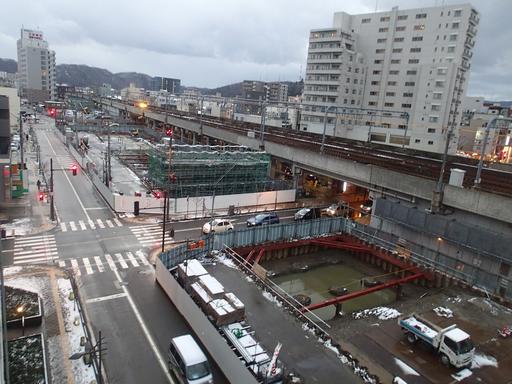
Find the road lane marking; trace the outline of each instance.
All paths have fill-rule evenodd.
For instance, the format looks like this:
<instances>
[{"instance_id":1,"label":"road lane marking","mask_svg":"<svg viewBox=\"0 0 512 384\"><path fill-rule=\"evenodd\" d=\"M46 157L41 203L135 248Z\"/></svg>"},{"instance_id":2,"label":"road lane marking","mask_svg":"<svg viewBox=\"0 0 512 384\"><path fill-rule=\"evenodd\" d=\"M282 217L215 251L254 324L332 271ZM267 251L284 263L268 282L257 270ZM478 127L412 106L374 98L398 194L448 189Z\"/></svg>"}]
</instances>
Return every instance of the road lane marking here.
<instances>
[{"instance_id":1,"label":"road lane marking","mask_svg":"<svg viewBox=\"0 0 512 384\"><path fill-rule=\"evenodd\" d=\"M89 218L88 222L91 227L91 229L95 230L93 229L97 228L95 227L95 223L90 219Z\"/></svg>"},{"instance_id":2,"label":"road lane marking","mask_svg":"<svg viewBox=\"0 0 512 384\"><path fill-rule=\"evenodd\" d=\"M117 269L117 268L114 261L113 260L110 254L105 254L105 259L106 259L109 266L112 271L118 270Z\"/></svg>"},{"instance_id":3,"label":"road lane marking","mask_svg":"<svg viewBox=\"0 0 512 384\"><path fill-rule=\"evenodd\" d=\"M135 267L139 267L139 263L137 262L135 258L131 252L126 252L126 254L128 258L128 259L132 264Z\"/></svg>"},{"instance_id":4,"label":"road lane marking","mask_svg":"<svg viewBox=\"0 0 512 384\"><path fill-rule=\"evenodd\" d=\"M54 260L59 258L57 252L51 252L53 253L48 253L37 255L24 256L17 258L13 261L13 265L14 264L33 263L37 261L49 261Z\"/></svg>"},{"instance_id":5,"label":"road lane marking","mask_svg":"<svg viewBox=\"0 0 512 384\"><path fill-rule=\"evenodd\" d=\"M86 257L85 256L82 260L86 270L87 274L93 274L94 271L93 270L91 266L88 258Z\"/></svg>"},{"instance_id":6,"label":"road lane marking","mask_svg":"<svg viewBox=\"0 0 512 384\"><path fill-rule=\"evenodd\" d=\"M117 226L122 227L123 225L120 221L119 219L115 218L113 219L114 221L117 225Z\"/></svg>"},{"instance_id":7,"label":"road lane marking","mask_svg":"<svg viewBox=\"0 0 512 384\"><path fill-rule=\"evenodd\" d=\"M127 295L127 294L123 292L123 293L114 294L106 296L88 299L86 301L87 304L105 301L119 298L126 297Z\"/></svg>"},{"instance_id":8,"label":"road lane marking","mask_svg":"<svg viewBox=\"0 0 512 384\"><path fill-rule=\"evenodd\" d=\"M103 264L100 257L98 256L94 256L94 259L99 272L104 272L104 269Z\"/></svg>"},{"instance_id":9,"label":"road lane marking","mask_svg":"<svg viewBox=\"0 0 512 384\"><path fill-rule=\"evenodd\" d=\"M26 257L22 255L38 255L47 252L56 252L58 248L54 247L49 248L43 247L26 251L15 252L14 254L14 258L22 258Z\"/></svg>"},{"instance_id":10,"label":"road lane marking","mask_svg":"<svg viewBox=\"0 0 512 384\"><path fill-rule=\"evenodd\" d=\"M97 222L99 227L103 229L104 227L105 229L105 226L101 220L102 219L98 219L96 220Z\"/></svg>"},{"instance_id":11,"label":"road lane marking","mask_svg":"<svg viewBox=\"0 0 512 384\"><path fill-rule=\"evenodd\" d=\"M90 220L90 218L77 192L67 174L67 171L64 171L63 173L70 185L82 209L83 209L84 213L88 220ZM58 156L53 147L46 132L44 132L44 134L51 149L55 156L58 158ZM56 160L60 163L59 159Z\"/></svg>"},{"instance_id":12,"label":"road lane marking","mask_svg":"<svg viewBox=\"0 0 512 384\"><path fill-rule=\"evenodd\" d=\"M69 223L72 231L77 231L77 228L74 221L70 221Z\"/></svg>"},{"instance_id":13,"label":"road lane marking","mask_svg":"<svg viewBox=\"0 0 512 384\"><path fill-rule=\"evenodd\" d=\"M128 268L128 264L125 261L120 253L116 253L115 255L119 263L123 269L124 269Z\"/></svg>"},{"instance_id":14,"label":"road lane marking","mask_svg":"<svg viewBox=\"0 0 512 384\"><path fill-rule=\"evenodd\" d=\"M110 220L106 219L106 223L108 227L113 228L114 226L114 225Z\"/></svg>"},{"instance_id":15,"label":"road lane marking","mask_svg":"<svg viewBox=\"0 0 512 384\"><path fill-rule=\"evenodd\" d=\"M88 208L84 208L87 210L101 210L108 209L108 207L92 207Z\"/></svg>"},{"instance_id":16,"label":"road lane marking","mask_svg":"<svg viewBox=\"0 0 512 384\"><path fill-rule=\"evenodd\" d=\"M48 241L48 242L40 240L36 240L28 242L21 242L23 243L16 242L15 246L13 247L16 249L20 249L38 246L43 245L56 245L54 238Z\"/></svg>"},{"instance_id":17,"label":"road lane marking","mask_svg":"<svg viewBox=\"0 0 512 384\"><path fill-rule=\"evenodd\" d=\"M72 267L73 271L74 269L74 274L78 276L82 275L81 274L78 264L78 263L76 259L72 259L70 260Z\"/></svg>"},{"instance_id":18,"label":"road lane marking","mask_svg":"<svg viewBox=\"0 0 512 384\"><path fill-rule=\"evenodd\" d=\"M61 225L61 228L62 232L66 232L67 230L66 224L67 223L63 222L59 225Z\"/></svg>"},{"instance_id":19,"label":"road lane marking","mask_svg":"<svg viewBox=\"0 0 512 384\"><path fill-rule=\"evenodd\" d=\"M121 288L125 294L132 309L152 350L157 359L164 374L169 382L174 384L175 383L169 373L167 363L160 353L153 338L150 333L137 307L126 286L120 283ZM114 271L119 283L123 282L120 276L118 270Z\"/></svg>"},{"instance_id":20,"label":"road lane marking","mask_svg":"<svg viewBox=\"0 0 512 384\"><path fill-rule=\"evenodd\" d=\"M140 251L136 251L135 253L139 258L141 261L143 265L149 265L149 263L143 252L139 250Z\"/></svg>"},{"instance_id":21,"label":"road lane marking","mask_svg":"<svg viewBox=\"0 0 512 384\"><path fill-rule=\"evenodd\" d=\"M83 220L79 220L79 224L81 228L81 230L85 230L87 229L86 225Z\"/></svg>"}]
</instances>

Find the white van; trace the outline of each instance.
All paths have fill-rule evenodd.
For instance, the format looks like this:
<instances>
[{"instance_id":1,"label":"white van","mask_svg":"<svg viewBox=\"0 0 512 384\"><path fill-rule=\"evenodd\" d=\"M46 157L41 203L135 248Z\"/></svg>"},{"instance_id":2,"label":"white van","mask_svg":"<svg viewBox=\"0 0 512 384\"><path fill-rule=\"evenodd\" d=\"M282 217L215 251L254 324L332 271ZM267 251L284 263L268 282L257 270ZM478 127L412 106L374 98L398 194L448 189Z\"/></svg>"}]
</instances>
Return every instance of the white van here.
<instances>
[{"instance_id":1,"label":"white van","mask_svg":"<svg viewBox=\"0 0 512 384\"><path fill-rule=\"evenodd\" d=\"M191 335L183 335L172 339L169 347L168 358L169 369L173 372L180 383L187 384L213 384L213 379L208 361L205 355L200 348Z\"/></svg>"}]
</instances>

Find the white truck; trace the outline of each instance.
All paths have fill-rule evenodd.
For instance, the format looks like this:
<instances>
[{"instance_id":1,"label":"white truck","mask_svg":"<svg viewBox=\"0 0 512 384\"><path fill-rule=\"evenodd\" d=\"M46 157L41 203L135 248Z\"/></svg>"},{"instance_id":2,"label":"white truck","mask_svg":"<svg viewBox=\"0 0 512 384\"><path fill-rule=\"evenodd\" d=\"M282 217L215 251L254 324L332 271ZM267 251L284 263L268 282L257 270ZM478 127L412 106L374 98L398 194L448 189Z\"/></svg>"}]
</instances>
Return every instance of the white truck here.
<instances>
[{"instance_id":1,"label":"white truck","mask_svg":"<svg viewBox=\"0 0 512 384\"><path fill-rule=\"evenodd\" d=\"M457 368L466 367L471 365L473 358L475 349L470 339L470 335L459 328L454 324L445 328L441 328L418 315L415 313L398 318L398 324L407 336L407 340L412 344L420 340L432 346L436 352L440 355L442 363L446 365L451 365Z\"/></svg>"}]
</instances>

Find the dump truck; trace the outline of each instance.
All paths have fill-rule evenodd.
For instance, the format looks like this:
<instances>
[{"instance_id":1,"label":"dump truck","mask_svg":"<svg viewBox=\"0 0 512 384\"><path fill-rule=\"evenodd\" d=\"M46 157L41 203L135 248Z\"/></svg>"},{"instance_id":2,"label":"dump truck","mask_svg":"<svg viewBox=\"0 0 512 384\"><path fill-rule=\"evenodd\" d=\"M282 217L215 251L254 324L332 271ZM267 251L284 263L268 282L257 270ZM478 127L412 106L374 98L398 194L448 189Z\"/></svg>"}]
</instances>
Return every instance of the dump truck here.
<instances>
[{"instance_id":1,"label":"dump truck","mask_svg":"<svg viewBox=\"0 0 512 384\"><path fill-rule=\"evenodd\" d=\"M421 341L431 346L440 356L442 363L446 365L451 365L457 368L470 366L473 360L475 349L469 334L459 328L455 324L442 328L430 322L416 313L404 316L398 317L398 324L407 336L407 340L412 344Z\"/></svg>"}]
</instances>

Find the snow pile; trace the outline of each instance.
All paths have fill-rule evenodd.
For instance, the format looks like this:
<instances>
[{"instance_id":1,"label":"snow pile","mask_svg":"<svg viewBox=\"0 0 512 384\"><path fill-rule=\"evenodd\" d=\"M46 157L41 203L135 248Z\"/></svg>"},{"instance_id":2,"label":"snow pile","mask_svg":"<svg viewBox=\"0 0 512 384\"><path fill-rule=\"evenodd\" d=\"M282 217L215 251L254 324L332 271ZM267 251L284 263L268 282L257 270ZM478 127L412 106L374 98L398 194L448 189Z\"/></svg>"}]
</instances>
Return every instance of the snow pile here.
<instances>
[{"instance_id":1,"label":"snow pile","mask_svg":"<svg viewBox=\"0 0 512 384\"><path fill-rule=\"evenodd\" d=\"M33 229L31 221L31 218L22 218L18 219L14 219L11 223L7 223L3 225L3 228L8 232L14 232L15 237L16 236L23 236L31 233L32 229Z\"/></svg>"},{"instance_id":2,"label":"snow pile","mask_svg":"<svg viewBox=\"0 0 512 384\"><path fill-rule=\"evenodd\" d=\"M399 377L397 375L393 380L393 384L406 384L408 383Z\"/></svg>"},{"instance_id":3,"label":"snow pile","mask_svg":"<svg viewBox=\"0 0 512 384\"><path fill-rule=\"evenodd\" d=\"M24 267L18 266L12 266L10 267L4 268L3 272L5 277L6 276L15 275L21 272L23 268Z\"/></svg>"},{"instance_id":4,"label":"snow pile","mask_svg":"<svg viewBox=\"0 0 512 384\"><path fill-rule=\"evenodd\" d=\"M217 261L227 266L228 267L236 269L237 267L231 258L225 257L227 256L223 253L220 253L215 256L215 257Z\"/></svg>"},{"instance_id":5,"label":"snow pile","mask_svg":"<svg viewBox=\"0 0 512 384\"><path fill-rule=\"evenodd\" d=\"M254 282L253 278L252 278L249 276L245 276L246 281L250 282Z\"/></svg>"},{"instance_id":6,"label":"snow pile","mask_svg":"<svg viewBox=\"0 0 512 384\"><path fill-rule=\"evenodd\" d=\"M446 298L448 299L446 300L450 303L461 303L463 299L458 296L455 297Z\"/></svg>"},{"instance_id":7,"label":"snow pile","mask_svg":"<svg viewBox=\"0 0 512 384\"><path fill-rule=\"evenodd\" d=\"M451 375L456 381L461 381L466 378L471 376L472 375L472 371L466 368L456 373Z\"/></svg>"},{"instance_id":8,"label":"snow pile","mask_svg":"<svg viewBox=\"0 0 512 384\"><path fill-rule=\"evenodd\" d=\"M449 318L453 317L453 311L446 307L441 307L441 306L433 309L433 310L438 316L442 317Z\"/></svg>"},{"instance_id":9,"label":"snow pile","mask_svg":"<svg viewBox=\"0 0 512 384\"><path fill-rule=\"evenodd\" d=\"M366 309L352 314L353 318L356 319L366 318L370 316L374 316L381 320L386 320L393 319L398 317L402 314L395 309L386 307L374 307L376 308Z\"/></svg>"},{"instance_id":10,"label":"snow pile","mask_svg":"<svg viewBox=\"0 0 512 384\"><path fill-rule=\"evenodd\" d=\"M475 353L472 363L471 367L472 369L479 368L486 366L492 366L498 368L498 364L497 359L491 356L479 353Z\"/></svg>"},{"instance_id":11,"label":"snow pile","mask_svg":"<svg viewBox=\"0 0 512 384\"><path fill-rule=\"evenodd\" d=\"M266 291L263 291L262 295L268 300L275 303L278 307L282 307L282 303L274 296L270 293Z\"/></svg>"},{"instance_id":12,"label":"snow pile","mask_svg":"<svg viewBox=\"0 0 512 384\"><path fill-rule=\"evenodd\" d=\"M420 376L420 374L411 367L399 359L398 359L395 357L394 359L396 364L397 364L404 374L407 375Z\"/></svg>"}]
</instances>

